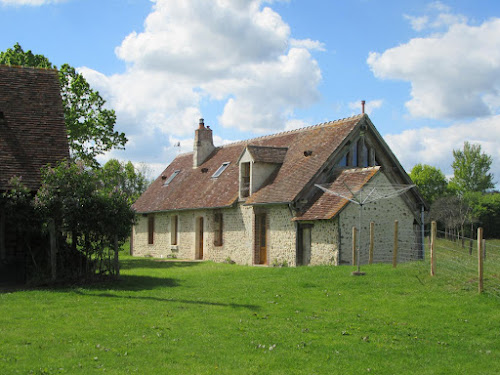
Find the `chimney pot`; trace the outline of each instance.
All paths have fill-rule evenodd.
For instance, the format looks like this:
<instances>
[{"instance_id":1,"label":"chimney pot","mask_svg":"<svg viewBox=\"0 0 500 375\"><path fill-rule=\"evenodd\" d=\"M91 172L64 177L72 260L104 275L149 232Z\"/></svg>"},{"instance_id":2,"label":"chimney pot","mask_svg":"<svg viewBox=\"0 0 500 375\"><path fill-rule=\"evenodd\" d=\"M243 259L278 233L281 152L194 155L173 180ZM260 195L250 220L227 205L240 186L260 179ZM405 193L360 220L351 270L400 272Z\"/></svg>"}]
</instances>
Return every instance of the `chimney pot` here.
<instances>
[{"instance_id":1,"label":"chimney pot","mask_svg":"<svg viewBox=\"0 0 500 375\"><path fill-rule=\"evenodd\" d=\"M365 100L362 100L361 103L362 110L362 114L365 114Z\"/></svg>"},{"instance_id":2,"label":"chimney pot","mask_svg":"<svg viewBox=\"0 0 500 375\"><path fill-rule=\"evenodd\" d=\"M205 128L204 125L204 120L205 119L201 118L199 120L199 129L203 129Z\"/></svg>"}]
</instances>

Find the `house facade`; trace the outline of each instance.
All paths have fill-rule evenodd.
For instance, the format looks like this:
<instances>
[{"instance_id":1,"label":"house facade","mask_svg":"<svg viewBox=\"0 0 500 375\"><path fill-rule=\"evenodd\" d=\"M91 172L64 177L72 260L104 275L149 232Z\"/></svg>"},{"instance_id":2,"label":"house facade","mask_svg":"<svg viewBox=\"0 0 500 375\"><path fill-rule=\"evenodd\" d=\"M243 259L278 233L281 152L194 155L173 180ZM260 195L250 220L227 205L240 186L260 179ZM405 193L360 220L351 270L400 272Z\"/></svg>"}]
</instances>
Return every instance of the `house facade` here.
<instances>
[{"instance_id":1,"label":"house facade","mask_svg":"<svg viewBox=\"0 0 500 375\"><path fill-rule=\"evenodd\" d=\"M352 193L377 186L396 186L412 183L366 114L349 118L217 147L213 145L212 130L201 120L195 135L193 152L179 155L152 184L133 206L139 216L132 234L132 254L139 256L212 260L218 262L229 260L246 265L281 265L350 264L352 256L352 226L359 226L359 205L353 204L348 197L331 194L316 185L326 186L332 192L347 186ZM368 228L370 220L375 222L376 261L385 261L392 251L392 247L385 245L394 225L394 221L398 220L402 246L407 248L401 260L415 259L422 255L419 242L420 210L424 204L418 192L413 189L392 198L373 202L363 208L362 230Z\"/></svg>"},{"instance_id":2,"label":"house facade","mask_svg":"<svg viewBox=\"0 0 500 375\"><path fill-rule=\"evenodd\" d=\"M41 185L41 169L48 164L55 164L70 157L58 75L56 70L5 66L0 65L0 194L12 188L10 181L12 177L20 177L23 184L34 194ZM33 243L27 244L28 239L24 238L15 221L6 215L0 204L0 281L7 280L23 281L24 275L24 268L28 254L27 247L33 250L39 245L34 238Z\"/></svg>"}]
</instances>

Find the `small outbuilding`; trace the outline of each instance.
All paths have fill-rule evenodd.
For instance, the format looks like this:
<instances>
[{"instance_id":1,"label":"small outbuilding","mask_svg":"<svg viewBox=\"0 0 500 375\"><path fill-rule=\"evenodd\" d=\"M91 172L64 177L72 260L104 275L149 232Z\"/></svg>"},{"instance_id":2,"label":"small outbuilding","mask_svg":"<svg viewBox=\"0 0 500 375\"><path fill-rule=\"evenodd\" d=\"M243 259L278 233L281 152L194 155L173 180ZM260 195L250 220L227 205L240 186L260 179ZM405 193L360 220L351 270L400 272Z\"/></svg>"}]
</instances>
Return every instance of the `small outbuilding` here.
<instances>
[{"instance_id":1,"label":"small outbuilding","mask_svg":"<svg viewBox=\"0 0 500 375\"><path fill-rule=\"evenodd\" d=\"M58 74L57 70L4 66L0 65L0 194L12 188L10 181L12 177L19 177L24 185L35 195L41 183L41 169L48 164L55 164L70 157ZM19 226L11 217L7 216L5 211L0 205L0 281L24 281L26 259L38 244L27 243L25 238L21 235Z\"/></svg>"}]
</instances>

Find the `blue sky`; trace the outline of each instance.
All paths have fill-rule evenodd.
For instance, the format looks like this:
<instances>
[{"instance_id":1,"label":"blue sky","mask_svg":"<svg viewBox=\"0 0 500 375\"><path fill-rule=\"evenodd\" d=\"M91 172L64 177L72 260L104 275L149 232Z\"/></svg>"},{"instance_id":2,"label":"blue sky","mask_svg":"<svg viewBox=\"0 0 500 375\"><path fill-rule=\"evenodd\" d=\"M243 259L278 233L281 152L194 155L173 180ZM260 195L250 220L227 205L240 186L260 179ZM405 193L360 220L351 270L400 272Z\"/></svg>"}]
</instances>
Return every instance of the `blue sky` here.
<instances>
[{"instance_id":1,"label":"blue sky","mask_svg":"<svg viewBox=\"0 0 500 375\"><path fill-rule=\"evenodd\" d=\"M117 112L117 128L130 138L125 151L114 151L100 159L113 157L148 166L152 175L158 174L178 152L191 151L194 130L200 117L213 129L216 143L221 144L351 116L360 112L359 103L364 98L371 119L408 171L418 162L440 167L447 176L451 174L452 150L461 147L466 140L479 144L494 160L492 169L496 183L500 180L500 3L496 0L414 1L382 0L293 0L285 1L245 0L0 0L0 50L11 48L17 41L26 50L45 55L56 65L67 63L79 69Z\"/></svg>"}]
</instances>

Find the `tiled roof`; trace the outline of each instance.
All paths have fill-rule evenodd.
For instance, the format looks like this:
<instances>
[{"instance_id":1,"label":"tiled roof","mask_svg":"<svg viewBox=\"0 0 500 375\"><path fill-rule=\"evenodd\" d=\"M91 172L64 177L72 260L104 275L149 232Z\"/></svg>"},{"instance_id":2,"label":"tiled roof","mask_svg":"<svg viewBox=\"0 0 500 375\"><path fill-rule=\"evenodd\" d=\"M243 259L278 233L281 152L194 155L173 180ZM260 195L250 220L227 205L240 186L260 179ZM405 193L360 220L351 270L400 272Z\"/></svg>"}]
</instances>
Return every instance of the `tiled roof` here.
<instances>
[{"instance_id":1,"label":"tiled roof","mask_svg":"<svg viewBox=\"0 0 500 375\"><path fill-rule=\"evenodd\" d=\"M226 207L235 203L239 195L239 175L238 160L244 149L248 146L262 155L264 147L270 147L274 149L269 155L275 161L287 149L280 168L269 183L246 199L246 204L255 204L292 202L305 186L321 169L329 157L339 146L348 134L353 130L363 117L359 115L354 117L300 129L257 138L220 147L198 168L193 168L193 153L179 155L152 184L133 206L136 211L142 213L172 210ZM231 163L217 179L211 177L224 161ZM164 183L176 169L181 171L166 187ZM311 151L310 155L304 151Z\"/></svg>"},{"instance_id":2,"label":"tiled roof","mask_svg":"<svg viewBox=\"0 0 500 375\"><path fill-rule=\"evenodd\" d=\"M286 155L288 148L286 147L277 147L255 146L250 145L246 147L252 156L254 161L256 162L273 163L282 164Z\"/></svg>"},{"instance_id":3,"label":"tiled roof","mask_svg":"<svg viewBox=\"0 0 500 375\"><path fill-rule=\"evenodd\" d=\"M23 183L32 190L37 190L40 184L40 169L48 163L54 164L69 156L67 137L57 70L4 66L0 65L0 191L9 188L8 183L9 179L14 176L21 176Z\"/></svg>"},{"instance_id":4,"label":"tiled roof","mask_svg":"<svg viewBox=\"0 0 500 375\"><path fill-rule=\"evenodd\" d=\"M311 205L307 206L302 213L298 214L293 220L317 220L330 219L337 215L349 201L342 197L325 192L317 188L319 195L313 200ZM346 192L345 184L354 192L358 191L371 180L371 179L380 169L380 167L371 167L367 168L344 169L335 180L335 181L324 187L328 190ZM348 193L345 198L353 198L352 194Z\"/></svg>"}]
</instances>

